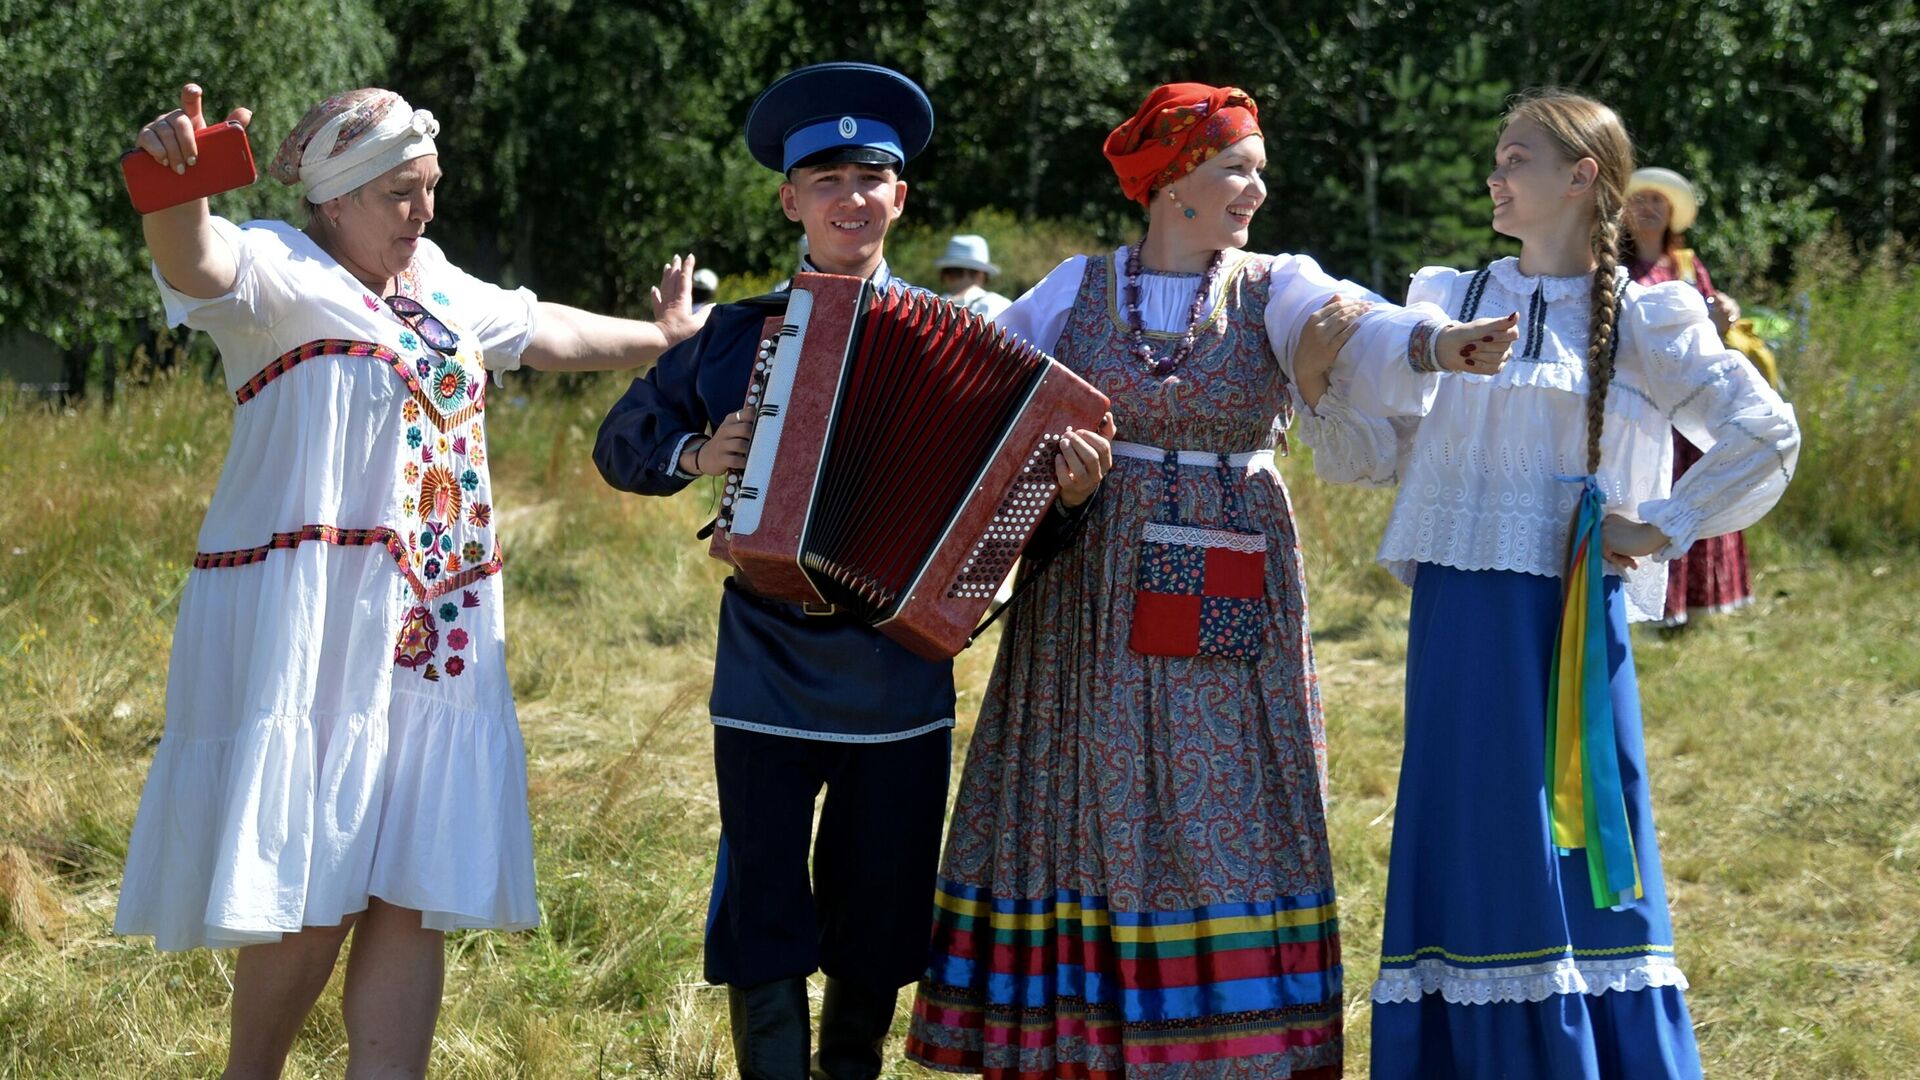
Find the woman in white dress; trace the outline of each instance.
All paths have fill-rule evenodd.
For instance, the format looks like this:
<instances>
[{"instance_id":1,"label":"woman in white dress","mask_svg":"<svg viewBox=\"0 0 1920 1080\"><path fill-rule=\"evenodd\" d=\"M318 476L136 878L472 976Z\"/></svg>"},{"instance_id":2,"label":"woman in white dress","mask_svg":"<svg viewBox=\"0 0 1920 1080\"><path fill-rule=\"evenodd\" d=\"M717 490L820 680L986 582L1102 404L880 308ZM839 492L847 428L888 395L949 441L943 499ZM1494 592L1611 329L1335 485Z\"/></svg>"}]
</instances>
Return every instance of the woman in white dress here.
<instances>
[{"instance_id":1,"label":"woman in white dress","mask_svg":"<svg viewBox=\"0 0 1920 1080\"><path fill-rule=\"evenodd\" d=\"M268 170L279 181L303 185L310 220L303 230L275 220L237 225L211 215L205 199L147 215L142 222L169 320L213 334L237 408L231 448L204 523L179 614L170 666L166 722L132 834L115 932L154 936L159 949L239 947L227 1078L276 1077L350 930L357 935L344 986L349 1076L424 1076L440 1000L445 930L531 927L537 920L523 750L505 667L500 568L484 420L487 374L517 367L589 369L637 367L699 327L688 298L692 259L667 267L657 324L601 317L475 280L421 236L434 211L437 120L388 91L364 88L321 101L295 126ZM178 108L142 128L137 145L176 173L195 167L202 92L186 85Z\"/></svg>"}]
</instances>

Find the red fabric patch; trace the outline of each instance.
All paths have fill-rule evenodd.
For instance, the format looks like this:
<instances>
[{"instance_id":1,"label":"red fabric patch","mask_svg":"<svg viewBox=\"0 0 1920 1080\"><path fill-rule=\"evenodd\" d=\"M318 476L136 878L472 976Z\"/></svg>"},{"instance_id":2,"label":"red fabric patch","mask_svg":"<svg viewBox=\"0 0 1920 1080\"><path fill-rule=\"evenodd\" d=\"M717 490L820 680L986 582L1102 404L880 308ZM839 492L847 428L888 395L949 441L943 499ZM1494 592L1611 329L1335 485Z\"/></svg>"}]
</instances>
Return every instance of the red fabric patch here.
<instances>
[{"instance_id":1,"label":"red fabric patch","mask_svg":"<svg viewBox=\"0 0 1920 1080\"><path fill-rule=\"evenodd\" d=\"M1233 598L1257 598L1264 596L1265 552L1241 552L1221 547L1207 548L1203 592L1207 596Z\"/></svg>"},{"instance_id":2,"label":"red fabric patch","mask_svg":"<svg viewBox=\"0 0 1920 1080\"><path fill-rule=\"evenodd\" d=\"M1177 595L1136 591L1131 630L1131 646L1135 651L1149 655L1189 656L1198 655L1201 605L1201 597L1196 595Z\"/></svg>"}]
</instances>

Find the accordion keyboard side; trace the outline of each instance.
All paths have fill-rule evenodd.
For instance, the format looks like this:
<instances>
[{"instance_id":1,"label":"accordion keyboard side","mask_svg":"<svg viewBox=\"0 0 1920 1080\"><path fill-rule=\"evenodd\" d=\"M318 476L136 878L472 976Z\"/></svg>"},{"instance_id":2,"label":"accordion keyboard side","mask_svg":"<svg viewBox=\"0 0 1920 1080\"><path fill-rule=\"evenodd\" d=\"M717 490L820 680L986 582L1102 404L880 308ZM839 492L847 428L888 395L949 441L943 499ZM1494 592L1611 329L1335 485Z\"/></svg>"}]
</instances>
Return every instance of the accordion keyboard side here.
<instances>
[{"instance_id":1,"label":"accordion keyboard side","mask_svg":"<svg viewBox=\"0 0 1920 1080\"><path fill-rule=\"evenodd\" d=\"M1047 359L1045 371L990 464L955 517L946 534L892 618L879 625L883 632L918 654L933 659L950 658L964 649L990 606L997 587L1029 541L1058 492L1052 465L1061 433L1068 427L1096 430L1111 404L1106 396L1057 361Z\"/></svg>"},{"instance_id":2,"label":"accordion keyboard side","mask_svg":"<svg viewBox=\"0 0 1920 1080\"><path fill-rule=\"evenodd\" d=\"M743 404L757 419L745 469L728 475L710 554L735 566L753 592L772 599L811 603L822 599L798 561L811 497L830 432L839 376L831 358L844 356L857 319L863 280L822 275L800 275L781 319L768 321Z\"/></svg>"}]
</instances>

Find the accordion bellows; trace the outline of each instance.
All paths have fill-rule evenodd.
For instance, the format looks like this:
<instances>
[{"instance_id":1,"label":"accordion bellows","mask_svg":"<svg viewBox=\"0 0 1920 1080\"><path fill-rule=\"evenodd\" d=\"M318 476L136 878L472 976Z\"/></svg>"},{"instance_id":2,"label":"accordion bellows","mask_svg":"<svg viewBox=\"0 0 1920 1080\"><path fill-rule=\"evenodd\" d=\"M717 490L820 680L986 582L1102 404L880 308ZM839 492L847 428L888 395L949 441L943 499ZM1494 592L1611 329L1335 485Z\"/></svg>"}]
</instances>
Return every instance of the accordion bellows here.
<instances>
[{"instance_id":1,"label":"accordion bellows","mask_svg":"<svg viewBox=\"0 0 1920 1080\"><path fill-rule=\"evenodd\" d=\"M863 618L914 652L931 659L950 658L961 650L1057 493L1052 458L1066 427L1096 429L1109 404L1105 396L1054 360L983 319L928 294L836 275L801 273L794 277L786 314L767 321L745 403L758 418L746 467L727 478L712 554L735 565L753 592L779 600L832 604Z\"/></svg>"}]
</instances>

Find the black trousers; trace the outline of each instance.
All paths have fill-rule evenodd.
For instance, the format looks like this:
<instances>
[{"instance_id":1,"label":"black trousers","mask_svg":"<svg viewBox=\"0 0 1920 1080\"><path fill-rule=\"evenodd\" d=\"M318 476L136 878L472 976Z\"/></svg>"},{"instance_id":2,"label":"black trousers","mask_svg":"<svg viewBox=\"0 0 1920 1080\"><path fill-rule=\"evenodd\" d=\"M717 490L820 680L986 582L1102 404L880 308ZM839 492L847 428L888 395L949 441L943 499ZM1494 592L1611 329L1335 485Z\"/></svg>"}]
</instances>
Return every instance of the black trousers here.
<instances>
[{"instance_id":1,"label":"black trousers","mask_svg":"<svg viewBox=\"0 0 1920 1080\"><path fill-rule=\"evenodd\" d=\"M951 730L945 729L884 743L837 743L714 726L715 756L722 834L706 930L705 975L708 982L745 987L819 971L862 989L888 993L921 978L928 961L933 899L949 778ZM814 805L823 785L826 790L816 840L812 831Z\"/></svg>"}]
</instances>

